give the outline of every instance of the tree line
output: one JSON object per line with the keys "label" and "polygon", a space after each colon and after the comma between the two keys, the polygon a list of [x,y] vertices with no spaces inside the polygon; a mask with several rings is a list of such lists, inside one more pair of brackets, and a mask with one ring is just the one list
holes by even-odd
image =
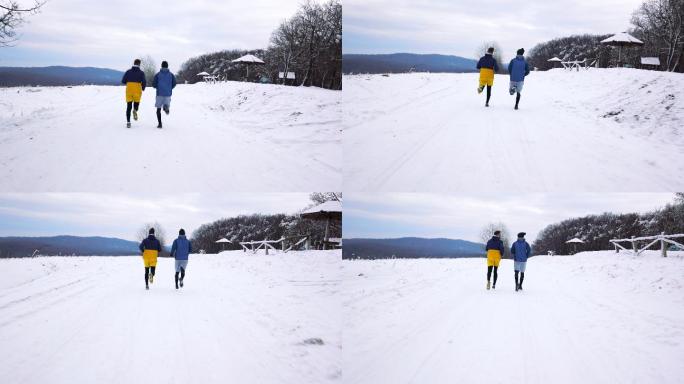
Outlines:
{"label": "tree line", "polygon": [[[644,46],[621,50],[621,62],[637,67],[640,67],[640,57],[659,57],[661,64],[660,69],[675,72],[684,72],[684,0],[645,0],[633,13],[631,19],[632,29],[627,32],[644,42]],[[576,35],[554,39],[537,45],[529,51],[528,58],[531,65],[543,70],[552,68],[554,63],[547,60],[555,56],[563,60],[570,60],[597,59],[599,67],[607,67],[617,59],[618,49],[600,44],[600,41],[612,35]]]}
{"label": "tree line", "polygon": [[561,222],[549,225],[541,231],[533,245],[535,254],[546,254],[549,250],[559,254],[572,254],[574,245],[564,243],[573,238],[578,238],[584,241],[584,244],[578,244],[577,250],[588,251],[606,250],[611,248],[609,240],[619,238],[629,238],[633,236],[645,236],[656,235],[662,232],[669,234],[684,233],[684,193],[677,193],[675,201],[662,208],[642,214],[634,213],[620,214],[608,213],[568,219]]}
{"label": "tree line", "polygon": [[[291,18],[284,21],[273,31],[269,45],[266,49],[246,50],[226,50],[207,54],[192,58],[183,63],[177,75],[180,82],[196,83],[202,79],[196,74],[204,71],[225,80],[242,80],[245,76],[244,64],[232,63],[231,61],[246,54],[252,54],[264,60],[265,65],[250,65],[250,81],[259,81],[263,79],[275,83],[311,86],[340,90],[342,86],[342,6],[339,0],[331,0],[321,5],[309,0],[302,4],[296,14]],[[279,79],[279,72],[287,73],[295,73],[295,80]]]}

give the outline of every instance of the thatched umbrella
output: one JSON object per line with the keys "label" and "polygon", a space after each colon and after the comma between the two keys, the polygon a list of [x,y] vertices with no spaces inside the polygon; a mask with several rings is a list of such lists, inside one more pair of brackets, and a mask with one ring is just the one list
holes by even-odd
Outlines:
{"label": "thatched umbrella", "polygon": [[340,201],[326,201],[326,202],[303,211],[301,217],[313,220],[317,220],[320,221],[325,220],[326,222],[324,240],[324,250],[329,240],[329,226],[331,220],[342,220],[342,205]]}
{"label": "thatched umbrella", "polygon": [[575,255],[577,252],[576,248],[578,243],[583,243],[585,242],[578,238],[574,238],[565,242],[568,244],[572,243],[574,248],[573,247]]}
{"label": "thatched umbrella", "polygon": [[645,44],[642,41],[632,36],[625,32],[621,32],[605,39],[600,42],[602,44],[612,46],[616,46],[619,48],[618,55],[617,65],[619,68],[621,61],[621,51],[622,47],[628,47],[641,46]]}
{"label": "thatched umbrella", "polygon": [[222,238],[214,242],[217,243],[221,243],[222,245],[222,250],[225,250],[225,244],[228,243],[232,243],[231,241],[225,238]]}
{"label": "thatched umbrella", "polygon": [[253,55],[249,54],[248,54],[236,59],[231,61],[234,63],[242,63],[246,64],[247,68],[247,79],[249,79],[249,66],[252,65],[264,65],[265,63],[264,61]]}
{"label": "thatched umbrella", "polygon": [[553,57],[553,58],[547,60],[548,62],[552,62],[554,68],[556,67],[556,63],[559,63],[563,61],[561,59],[557,57]]}

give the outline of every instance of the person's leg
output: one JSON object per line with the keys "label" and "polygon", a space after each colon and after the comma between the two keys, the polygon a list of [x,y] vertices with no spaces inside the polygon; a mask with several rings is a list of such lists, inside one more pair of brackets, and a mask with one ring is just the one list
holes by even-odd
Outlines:
{"label": "person's leg", "polygon": [[183,267],[181,267],[180,284],[181,287],[183,287],[183,283],[185,275],[185,268]]}
{"label": "person's leg", "polygon": [[175,286],[177,290],[179,287],[179,272],[175,272]]}
{"label": "person's leg", "polygon": [[486,105],[487,107],[491,96],[491,91],[492,87],[491,85],[487,85],[487,94],[486,101]]}
{"label": "person's leg", "polygon": [[153,276],[154,278],[155,274],[156,266],[151,266],[151,276]]}
{"label": "person's leg", "polygon": [[161,108],[157,108],[156,110],[156,114],[158,122],[158,127],[160,127],[162,126],[161,115]]}
{"label": "person's leg", "polygon": [[130,119],[132,106],[132,102],[127,102],[126,116],[127,122],[131,123],[130,122]]}
{"label": "person's leg", "polygon": [[493,269],[493,287],[495,288],[498,276],[498,266],[494,266]]}
{"label": "person's leg", "polygon": [[520,276],[520,281],[519,286],[520,290],[522,290],[522,286],[524,278],[525,273],[521,271]]}
{"label": "person's leg", "polygon": [[519,275],[519,271],[517,270],[515,270],[515,281],[516,291],[518,291],[519,287],[518,279]]}
{"label": "person's leg", "polygon": [[149,267],[145,267],[145,282],[147,288],[148,286],[149,269]]}
{"label": "person's leg", "polygon": [[516,100],[515,108],[518,109],[518,105],[520,100],[521,94],[518,92],[517,91]]}

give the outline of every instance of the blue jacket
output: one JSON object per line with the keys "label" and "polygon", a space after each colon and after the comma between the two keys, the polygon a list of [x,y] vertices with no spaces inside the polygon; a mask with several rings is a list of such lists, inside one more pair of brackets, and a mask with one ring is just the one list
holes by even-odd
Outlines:
{"label": "blue jacket", "polygon": [[188,260],[188,255],[192,252],[192,248],[191,243],[184,235],[179,235],[179,237],[174,240],[171,251],[171,255],[175,257],[176,260]]}
{"label": "blue jacket", "polygon": [[156,95],[159,96],[167,96],[167,97],[172,95],[172,90],[176,85],[176,80],[174,75],[170,72],[168,68],[162,68],[154,77],[152,86],[156,89]]}
{"label": "blue jacket", "polygon": [[150,234],[147,238],[143,240],[139,246],[140,252],[144,252],[145,249],[152,250],[156,250],[160,252],[161,252],[161,245],[159,241],[154,235]]}
{"label": "blue jacket", "polygon": [[526,262],[531,255],[531,248],[529,244],[523,239],[519,239],[515,242],[514,242],[511,248],[511,252],[514,257],[514,260],[518,262]]}
{"label": "blue jacket", "polygon": [[498,65],[492,54],[487,53],[482,57],[479,60],[476,67],[477,69],[486,68],[493,69],[495,73],[499,70]]}
{"label": "blue jacket", "polygon": [[502,257],[506,253],[503,251],[505,251],[503,242],[498,236],[494,236],[487,242],[486,247],[486,251],[490,250],[499,250]]}
{"label": "blue jacket", "polygon": [[129,82],[135,82],[142,83],[142,90],[146,89],[146,81],[144,72],[137,66],[133,66],[132,68],[126,71],[121,81],[122,84],[125,84]]}
{"label": "blue jacket", "polygon": [[508,69],[510,76],[510,81],[514,81],[516,82],[520,81],[524,81],[525,76],[527,76],[530,72],[528,63],[527,63],[522,55],[517,55],[516,58],[512,59],[508,65]]}

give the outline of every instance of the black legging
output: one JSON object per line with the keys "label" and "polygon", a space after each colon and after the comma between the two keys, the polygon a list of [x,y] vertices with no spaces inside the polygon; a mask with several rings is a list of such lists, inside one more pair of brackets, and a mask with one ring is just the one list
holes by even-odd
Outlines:
{"label": "black legging", "polygon": [[490,281],[491,276],[493,270],[494,277],[493,284],[496,285],[498,274],[497,275],[498,267],[496,266],[488,266],[487,275],[487,281]]}
{"label": "black legging", "polygon": [[161,119],[161,108],[157,108],[156,110],[156,114],[158,121],[159,125],[161,125],[162,124]]}
{"label": "black legging", "polygon": [[139,102],[127,102],[127,106],[126,113],[127,122],[130,122],[131,110],[132,108],[136,110],[137,111],[139,107]]}
{"label": "black legging", "polygon": [[155,275],[155,271],[156,267],[152,266],[153,267],[145,267],[145,280],[146,286],[148,283],[150,273],[153,277]]}
{"label": "black legging", "polygon": [[[181,267],[180,276],[180,280],[183,280],[185,275],[185,269]],[[179,272],[176,272],[175,274],[175,278],[176,286],[178,285],[179,277]]]}
{"label": "black legging", "polygon": [[487,91],[486,104],[488,104],[491,96],[491,90],[492,86],[491,85],[487,85],[486,87]]}
{"label": "black legging", "polygon": [[517,107],[520,100],[521,94],[518,92],[516,96],[516,104],[515,104]]}
{"label": "black legging", "polygon": [[[515,277],[516,287],[522,287],[522,285],[524,278],[524,272],[515,271]],[[519,276],[519,272],[520,274],[520,279]]]}

